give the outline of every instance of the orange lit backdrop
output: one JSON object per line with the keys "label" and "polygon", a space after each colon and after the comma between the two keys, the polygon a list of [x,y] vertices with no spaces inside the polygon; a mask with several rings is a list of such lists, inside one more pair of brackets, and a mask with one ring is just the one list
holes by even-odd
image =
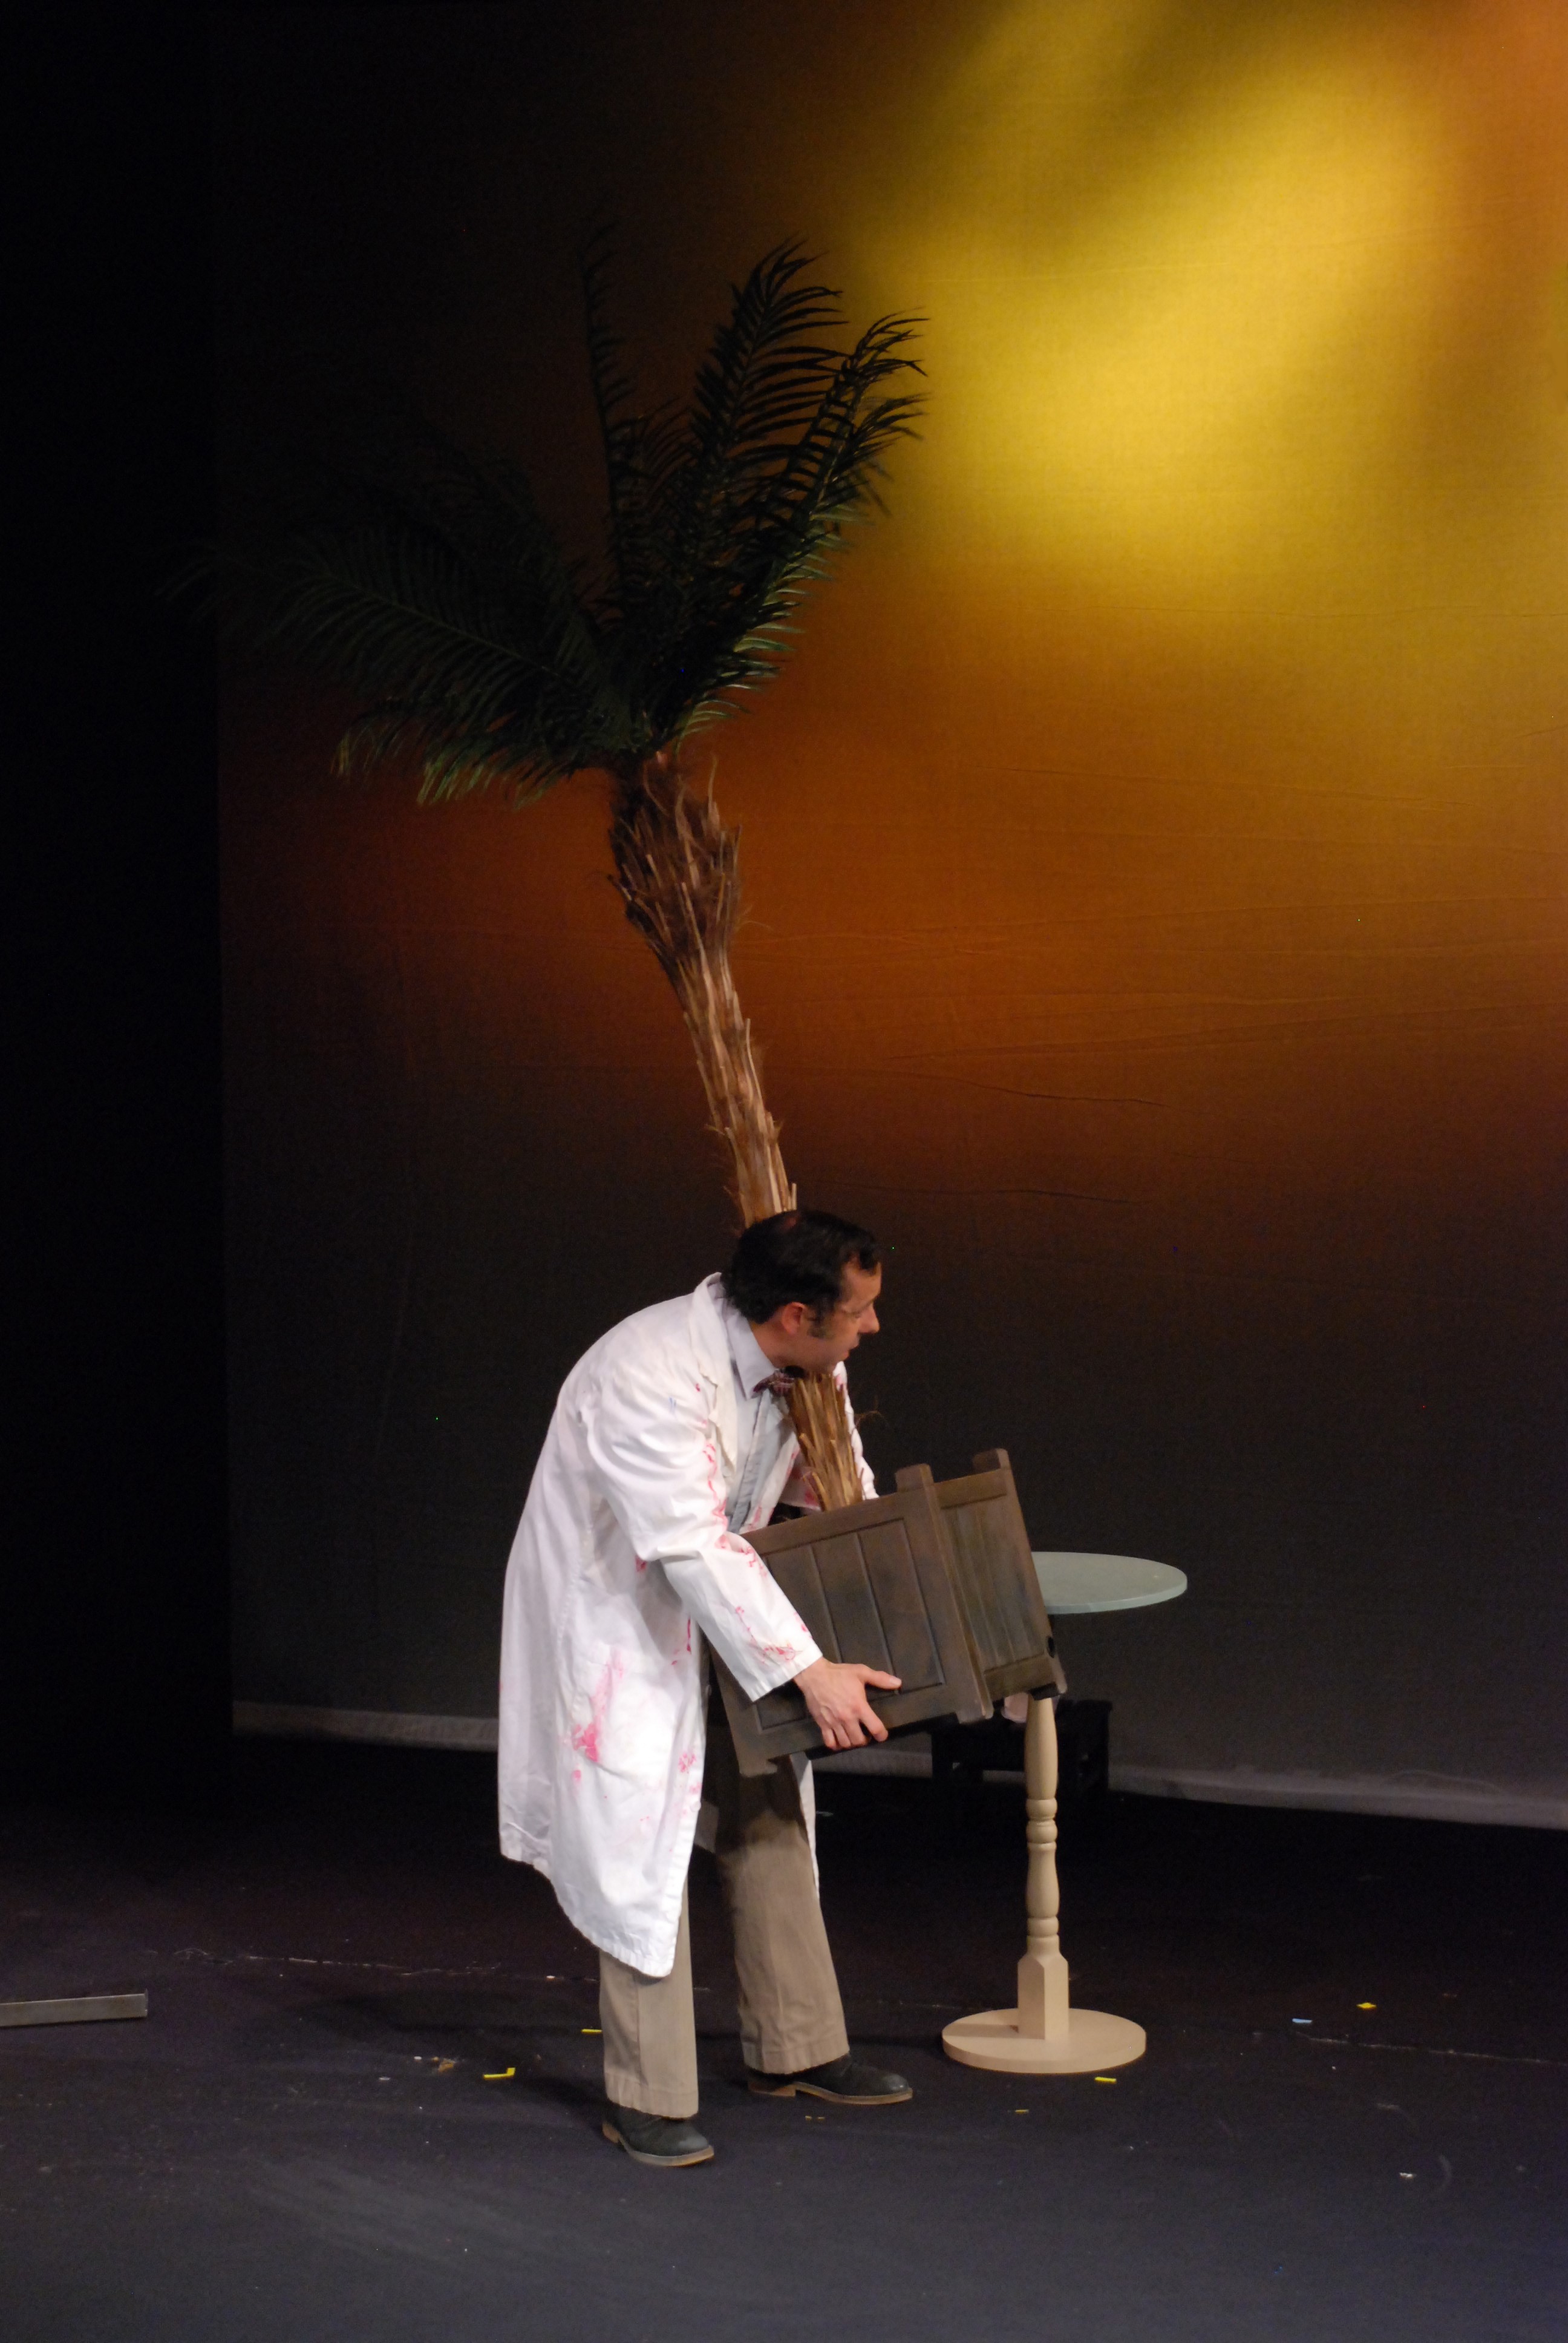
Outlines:
{"label": "orange lit backdrop", "polygon": [[[570,279],[571,244],[595,203],[625,220],[627,308],[662,379],[680,377],[731,274],[793,229],[829,253],[856,311],[923,306],[932,411],[878,526],[814,612],[799,661],[751,717],[711,737],[754,910],[737,964],[801,1191],[893,1239],[888,1329],[857,1376],[878,1466],[1011,1449],[1037,1544],[1154,1553],[1188,1568],[1192,1592],[1169,1612],[1071,1632],[1073,1688],[1113,1695],[1127,1778],[1377,1784],[1496,1784],[1536,1820],[1564,1813],[1562,1429],[1564,456],[1568,389],[1561,148],[1568,27],[1553,6],[1043,0],[993,9],[805,6],[771,29],[694,4],[648,27],[611,9],[552,55],[524,10],[379,12],[331,25],[256,17],[227,34],[224,294],[236,374],[288,333],[382,357],[455,429],[508,440],[570,527],[593,489]],[[604,881],[602,793],[583,779],[522,815],[483,805],[432,813],[327,780],[333,712],[276,676],[236,680],[228,772],[240,1693],[263,1702],[483,1715],[506,1544],[559,1373],[608,1321],[711,1267],[724,1240],[719,1170],[674,1005]]]}

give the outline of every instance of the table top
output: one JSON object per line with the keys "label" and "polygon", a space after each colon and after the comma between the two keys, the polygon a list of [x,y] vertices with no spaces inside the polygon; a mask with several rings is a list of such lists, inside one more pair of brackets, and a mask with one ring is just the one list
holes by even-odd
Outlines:
{"label": "table top", "polygon": [[1047,1608],[1055,1616],[1116,1611],[1161,1604],[1181,1595],[1187,1588],[1186,1574],[1174,1566],[1148,1559],[1116,1554],[1036,1551],[1032,1557]]}

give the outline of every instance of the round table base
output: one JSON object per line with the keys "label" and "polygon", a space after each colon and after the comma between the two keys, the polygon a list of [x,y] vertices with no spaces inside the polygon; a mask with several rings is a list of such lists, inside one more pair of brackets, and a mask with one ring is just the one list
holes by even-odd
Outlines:
{"label": "round table base", "polygon": [[1053,2039],[1019,2035],[1016,2009],[991,2010],[958,2019],[944,2028],[942,2038],[947,2054],[960,2064],[1015,2074],[1085,2074],[1129,2063],[1142,2056],[1146,2046],[1145,2030],[1132,2021],[1102,2012],[1073,2008],[1070,2013],[1068,2032]]}

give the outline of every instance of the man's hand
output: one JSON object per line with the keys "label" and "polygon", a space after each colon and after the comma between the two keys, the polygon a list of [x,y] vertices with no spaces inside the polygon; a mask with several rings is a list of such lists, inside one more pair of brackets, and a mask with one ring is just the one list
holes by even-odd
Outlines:
{"label": "man's hand", "polygon": [[887,1690],[899,1689],[902,1679],[859,1664],[837,1664],[820,1657],[794,1676],[794,1684],[800,1689],[827,1748],[830,1751],[863,1746],[868,1738],[879,1742],[887,1739],[887,1729],[865,1699],[867,1685]]}

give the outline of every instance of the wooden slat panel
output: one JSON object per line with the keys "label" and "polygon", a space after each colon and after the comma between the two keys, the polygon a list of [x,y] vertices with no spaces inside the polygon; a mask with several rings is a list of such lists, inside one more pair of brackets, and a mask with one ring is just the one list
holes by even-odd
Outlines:
{"label": "wooden slat panel", "polygon": [[[829,1658],[850,1657],[884,1672],[904,1674],[893,1654],[881,1608],[883,1599],[900,1606],[901,1586],[918,1589],[916,1568],[905,1523],[891,1521],[862,1536],[851,1532],[769,1557],[773,1574]],[[797,1720],[805,1713],[801,1696],[791,1688],[764,1696],[757,1706],[764,1728]],[[934,1680],[936,1655],[928,1633],[920,1656],[927,1663],[920,1684]],[[885,1551],[877,1585],[873,1585],[867,1549],[880,1541]],[[808,1611],[815,1595],[815,1619]],[[918,1688],[906,1678],[906,1689]]]}
{"label": "wooden slat panel", "polygon": [[[828,1657],[885,1669],[904,1678],[899,1693],[871,1693],[871,1704],[890,1729],[923,1724],[941,1715],[974,1721],[991,1712],[965,1610],[957,1593],[950,1543],[927,1473],[923,1484],[900,1490],[898,1494],[753,1533],[750,1539]],[[776,1756],[822,1750],[802,1696],[789,1686],[749,1703],[714,1655],[742,1772],[764,1772]]]}
{"label": "wooden slat panel", "polygon": [[939,1492],[952,1544],[961,1594],[968,1604],[977,1642],[988,1670],[1024,1655],[1019,1645],[1014,1615],[1018,1605],[999,1600],[998,1575],[993,1544],[996,1524],[985,1517],[994,1510],[996,1500],[976,1495],[959,1501],[948,1495],[950,1490],[974,1490],[973,1479],[941,1485]]}
{"label": "wooden slat panel", "polygon": [[907,1692],[945,1683],[945,1675],[919,1570],[902,1523],[869,1531],[859,1543],[886,1640],[887,1660],[880,1664],[900,1676]]}
{"label": "wooden slat panel", "polygon": [[[853,1533],[816,1547],[814,1557],[831,1610],[836,1641],[840,1653],[884,1672],[892,1672],[887,1640],[866,1563],[865,1540]],[[914,1564],[905,1523],[885,1523],[879,1534],[884,1541],[891,1540],[898,1557],[894,1567],[907,1578],[913,1576]]]}
{"label": "wooden slat panel", "polygon": [[1053,1630],[1039,1586],[1029,1540],[1006,1451],[995,1450],[976,1456],[973,1474],[936,1485],[935,1493],[948,1526],[959,1585],[980,1650],[987,1688],[994,1701],[1010,1693],[1046,1687],[1063,1692],[1066,1681],[1057,1656]]}

